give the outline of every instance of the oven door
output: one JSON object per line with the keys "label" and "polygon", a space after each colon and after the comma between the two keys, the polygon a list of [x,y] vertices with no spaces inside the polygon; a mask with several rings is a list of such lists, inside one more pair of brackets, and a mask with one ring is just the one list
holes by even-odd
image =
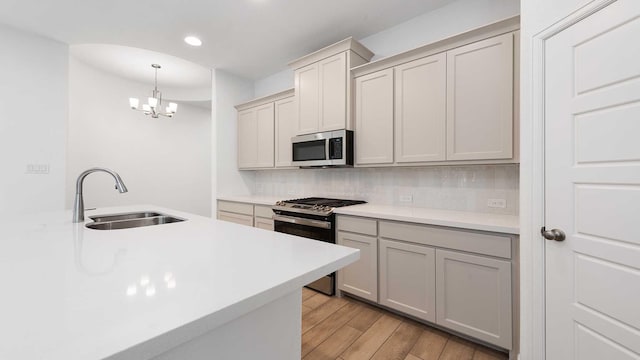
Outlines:
{"label": "oven door", "polygon": [[[274,231],[295,235],[311,239],[331,243],[335,243],[335,235],[333,227],[334,221],[331,221],[332,218],[324,218],[320,217],[312,218],[300,217],[295,214],[288,214],[277,213],[273,216],[274,222]],[[305,286],[330,296],[335,295],[335,273],[331,273]]]}
{"label": "oven door", "polygon": [[313,219],[281,214],[276,214],[273,216],[274,224],[274,230],[278,232],[290,234],[331,243],[335,243],[335,237],[332,222],[327,220]]}

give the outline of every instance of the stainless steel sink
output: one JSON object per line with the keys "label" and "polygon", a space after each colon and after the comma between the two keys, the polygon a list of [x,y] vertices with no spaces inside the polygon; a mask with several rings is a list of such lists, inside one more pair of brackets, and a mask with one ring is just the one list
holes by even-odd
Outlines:
{"label": "stainless steel sink", "polygon": [[86,227],[90,229],[101,230],[110,230],[125,229],[148,226],[172,223],[185,221],[185,219],[180,218],[160,213],[148,211],[144,212],[126,213],[120,214],[98,215],[89,217],[95,221],[87,224]]}
{"label": "stainless steel sink", "polygon": [[145,211],[143,212],[138,212],[115,214],[110,214],[90,216],[88,217],[95,222],[104,222],[126,220],[155,217],[158,216],[167,216],[157,212]]}

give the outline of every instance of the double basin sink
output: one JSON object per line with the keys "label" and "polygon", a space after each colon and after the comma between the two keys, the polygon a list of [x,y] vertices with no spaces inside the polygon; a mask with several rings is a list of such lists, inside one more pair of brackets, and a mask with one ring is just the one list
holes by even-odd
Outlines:
{"label": "double basin sink", "polygon": [[89,216],[94,221],[85,225],[88,229],[102,230],[110,230],[125,229],[148,226],[172,223],[186,221],[184,219],[156,212],[148,211],[141,212],[136,212],[116,214],[112,214]]}

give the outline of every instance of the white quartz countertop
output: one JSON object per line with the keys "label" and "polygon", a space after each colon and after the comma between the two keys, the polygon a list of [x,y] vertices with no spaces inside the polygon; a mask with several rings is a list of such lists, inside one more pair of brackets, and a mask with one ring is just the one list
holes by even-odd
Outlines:
{"label": "white quartz countertop", "polygon": [[222,196],[218,196],[217,200],[228,201],[246,203],[262,205],[273,206],[277,201],[286,200],[281,197],[261,196],[245,195],[226,195]]}
{"label": "white quartz countertop", "polygon": [[71,222],[71,211],[36,215],[25,220],[0,223],[0,279],[2,286],[0,301],[0,359],[147,359],[194,338],[296,290],[308,283],[355,261],[359,257],[358,250],[240,225],[153,206],[128,206],[87,211],[87,223],[90,215],[152,210],[187,219],[183,222],[121,230],[92,230]]}
{"label": "white quartz countertop", "polygon": [[495,232],[514,234],[519,234],[519,218],[516,216],[484,213],[466,212],[432,209],[422,208],[368,204],[357,205],[344,207],[335,209],[335,213],[340,214],[375,218],[388,220],[392,220],[425,224]]}
{"label": "white quartz countertop", "polygon": [[[423,208],[399,206],[370,204],[358,205],[336,208],[334,212],[340,214],[417,223],[453,227],[476,230],[515,234],[519,234],[519,216],[509,215],[455,211]],[[218,200],[222,200],[265,205],[274,205],[276,201],[284,199],[275,197],[246,195],[232,196],[218,196]]]}

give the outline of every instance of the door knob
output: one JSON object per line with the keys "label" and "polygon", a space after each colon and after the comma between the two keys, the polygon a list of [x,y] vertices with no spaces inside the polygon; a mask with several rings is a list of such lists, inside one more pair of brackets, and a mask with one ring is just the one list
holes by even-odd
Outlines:
{"label": "door knob", "polygon": [[545,239],[550,240],[560,241],[564,241],[566,237],[565,233],[562,230],[558,229],[554,229],[548,230],[547,231],[545,227],[541,227],[541,234]]}

